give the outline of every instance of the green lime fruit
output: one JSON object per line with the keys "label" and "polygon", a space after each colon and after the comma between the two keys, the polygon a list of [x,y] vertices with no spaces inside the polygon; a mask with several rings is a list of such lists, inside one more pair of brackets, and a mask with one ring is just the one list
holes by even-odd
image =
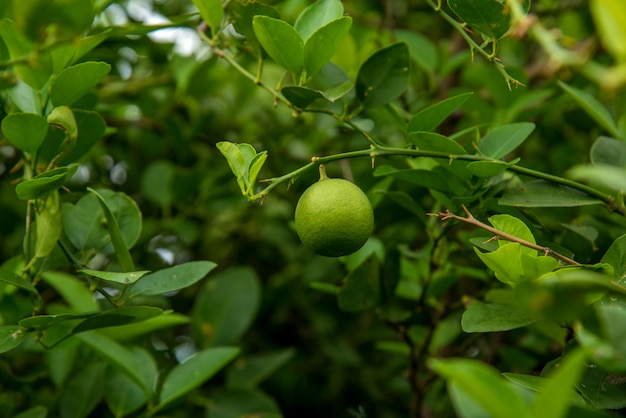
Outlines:
{"label": "green lime fruit", "polygon": [[319,181],[311,186],[303,193],[298,202],[295,213],[295,222],[296,230],[303,244],[310,248],[317,254],[330,257],[337,257],[352,254],[363,246],[368,239],[372,232],[374,224],[373,210],[370,201],[363,191],[353,183],[343,179],[328,178],[324,176]]}

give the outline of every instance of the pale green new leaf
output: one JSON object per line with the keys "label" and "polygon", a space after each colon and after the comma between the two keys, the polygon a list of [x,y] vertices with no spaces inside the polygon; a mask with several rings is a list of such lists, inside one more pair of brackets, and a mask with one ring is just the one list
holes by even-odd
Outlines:
{"label": "pale green new leaf", "polygon": [[622,0],[591,0],[589,5],[591,13],[598,31],[599,36],[603,46],[617,61],[622,63],[626,62],[626,3]]}
{"label": "pale green new leaf", "polygon": [[44,197],[37,200],[37,210],[35,226],[36,226],[36,235],[35,252],[34,257],[39,258],[46,257],[55,247],[62,231],[62,219],[59,194],[57,190],[53,190]]}
{"label": "pale green new leaf", "polygon": [[69,143],[68,150],[73,148],[75,146],[78,135],[78,126],[73,111],[67,106],[59,106],[52,109],[52,110],[47,117],[47,122],[52,125],[58,125],[65,131],[67,140]]}

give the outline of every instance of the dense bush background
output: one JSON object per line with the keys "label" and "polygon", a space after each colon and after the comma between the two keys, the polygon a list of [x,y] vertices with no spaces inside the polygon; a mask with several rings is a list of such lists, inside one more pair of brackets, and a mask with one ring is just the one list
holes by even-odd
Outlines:
{"label": "dense bush background", "polygon": [[[361,133],[323,113],[306,112],[299,115],[234,69],[197,36],[196,27],[202,22],[190,0],[36,0],[0,3],[0,17],[13,19],[19,32],[39,51],[109,29],[108,35],[77,62],[100,61],[112,65],[107,77],[71,108],[97,111],[107,124],[106,133],[79,161],[78,172],[59,193],[63,202],[77,203],[88,187],[126,193],[141,211],[143,229],[131,251],[136,269],[154,271],[196,260],[210,260],[218,265],[207,278],[173,293],[135,298],[133,302],[173,310],[178,320],[141,331],[141,326],[103,334],[154,359],[156,370],[165,373],[197,351],[224,344],[241,347],[240,356],[208,382],[156,413],[168,416],[238,417],[247,412],[273,412],[288,417],[366,417],[453,416],[445,381],[426,366],[426,358],[461,357],[479,359],[503,372],[537,375],[559,357],[573,333],[571,326],[544,321],[507,332],[465,333],[460,326],[464,309],[501,285],[471,248],[490,234],[475,227],[425,216],[448,208],[462,215],[460,204],[467,203],[482,221],[494,214],[510,214],[526,222],[538,241],[588,264],[599,263],[613,242],[626,232],[623,216],[601,205],[527,208],[500,205],[498,198],[520,178],[495,178],[473,183],[475,196],[447,196],[420,183],[376,176],[368,157],[329,163],[328,174],[354,180],[375,202],[376,229],[365,254],[374,254],[355,275],[377,270],[388,291],[403,283],[393,302],[359,312],[342,310],[333,291],[359,262],[358,258],[330,259],[317,256],[301,246],[293,227],[293,212],[299,196],[317,177],[316,169],[305,172],[289,187],[282,183],[261,201],[249,202],[242,196],[228,164],[215,145],[221,141],[250,144],[269,154],[258,178],[275,178],[307,164],[313,156],[331,155],[369,147]],[[416,0],[343,1],[344,11],[354,22],[334,61],[353,81],[362,63],[374,52],[396,41],[407,41],[411,56],[409,85],[400,97],[384,107],[363,108],[354,123],[385,144],[404,148],[409,117],[438,101],[467,92],[474,93],[435,130],[454,137],[470,153],[487,129],[518,122],[533,122],[536,130],[507,159],[521,158],[520,166],[561,176],[577,165],[589,162],[589,150],[599,136],[613,134],[560,87],[559,81],[588,93],[610,110],[619,132],[626,132],[623,53],[616,50],[610,35],[598,30],[602,20],[587,1],[540,0],[532,4],[533,17],[555,38],[546,44],[545,35],[515,27],[517,34],[500,39],[497,54],[508,74],[524,86],[509,86],[497,66],[470,48],[458,30],[434,10],[430,1]],[[115,390],[127,390],[129,379],[108,357],[73,337],[49,351],[42,348],[33,332],[18,347],[0,356],[0,417],[9,417],[28,410],[32,416],[138,416],[143,410],[113,399]],[[66,271],[84,284],[58,248],[25,277],[35,281],[40,299],[4,282],[0,288],[0,324],[9,326],[33,314],[80,313],[75,302],[83,293],[69,295],[38,275],[47,270]],[[14,194],[22,155],[9,141],[0,139],[0,260],[3,270],[19,273],[23,267],[26,203]],[[0,43],[1,118],[21,109],[13,55]],[[216,47],[238,52],[237,61],[254,75],[257,59],[229,27]],[[587,403],[608,410],[625,407],[623,377],[615,371],[610,403],[587,397]],[[266,1],[291,25],[311,1]],[[79,255],[95,270],[120,271],[111,250]],[[262,81],[274,88],[285,72],[267,57]],[[405,156],[377,157],[375,164],[411,168]],[[585,63],[620,69],[611,79]],[[225,1],[227,12],[251,1]],[[545,47],[549,44],[564,48],[563,58]],[[112,307],[99,297],[99,310]],[[471,34],[478,44],[482,35],[474,29]],[[570,59],[582,56],[583,65]]]}

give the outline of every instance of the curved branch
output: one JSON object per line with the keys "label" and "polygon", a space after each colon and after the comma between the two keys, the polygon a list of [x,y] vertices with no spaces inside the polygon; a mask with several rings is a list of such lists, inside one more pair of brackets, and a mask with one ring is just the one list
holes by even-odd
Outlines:
{"label": "curved branch", "polygon": [[[373,159],[378,156],[401,155],[415,157],[428,157],[451,160],[503,162],[482,155],[460,154],[455,155],[437,151],[398,148],[376,145],[372,145],[370,149],[346,152],[324,157],[313,157],[310,163],[292,172],[279,177],[264,180],[269,185],[250,200],[257,200],[265,197],[269,191],[282,182],[293,179],[314,166],[348,158],[368,157]],[[601,192],[587,185],[568,179],[515,165],[511,165],[506,169],[516,173],[558,184],[564,185],[585,193],[602,201],[612,210],[626,216],[626,208],[618,204],[612,196]]]}

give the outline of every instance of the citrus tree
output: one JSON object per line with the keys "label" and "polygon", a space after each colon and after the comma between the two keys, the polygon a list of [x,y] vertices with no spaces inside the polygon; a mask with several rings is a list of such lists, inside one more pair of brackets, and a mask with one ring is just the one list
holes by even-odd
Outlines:
{"label": "citrus tree", "polygon": [[9,0],[0,4],[0,417],[174,416],[241,417],[321,416],[388,417],[604,417],[626,408],[626,206],[623,199],[626,188],[626,7],[620,0],[560,1],[482,0],[356,1],[146,0]]}

